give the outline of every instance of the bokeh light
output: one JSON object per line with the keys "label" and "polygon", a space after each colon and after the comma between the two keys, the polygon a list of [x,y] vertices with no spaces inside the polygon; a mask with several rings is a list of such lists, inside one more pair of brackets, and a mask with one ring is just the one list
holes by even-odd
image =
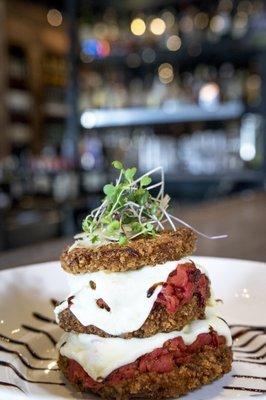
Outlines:
{"label": "bokeh light", "polygon": [[94,36],[98,39],[106,39],[104,38],[108,37],[108,27],[105,23],[101,22],[99,22],[95,24],[93,28],[93,32]]}
{"label": "bokeh light", "polygon": [[238,12],[235,16],[233,22],[233,33],[234,37],[241,37],[245,35],[248,29],[248,15],[244,12]]}
{"label": "bokeh light", "polygon": [[207,14],[203,12],[198,12],[200,13],[197,13],[194,19],[194,24],[196,29],[198,29],[202,30],[208,27],[209,19],[208,14]]}
{"label": "bokeh light", "polygon": [[143,19],[139,18],[135,18],[131,23],[131,27],[130,25],[131,31],[134,35],[139,36],[143,35],[146,29],[146,25]]}
{"label": "bokeh light", "polygon": [[167,40],[167,44],[166,42],[167,48],[171,51],[178,51],[180,48],[182,43],[180,37],[176,35],[171,35]]}
{"label": "bokeh light", "polygon": [[161,14],[162,19],[164,20],[167,27],[170,28],[175,24],[175,17],[173,13],[167,10],[165,11]]}
{"label": "bokeh light", "polygon": [[80,120],[80,122],[83,128],[88,129],[92,129],[95,125],[97,121],[96,115],[91,111],[86,111],[82,113]]}
{"label": "bokeh light", "polygon": [[232,0],[220,0],[219,4],[218,5],[218,10],[221,11],[231,12],[233,8],[233,4]]}
{"label": "bokeh light", "polygon": [[224,33],[226,31],[228,23],[225,17],[221,15],[216,15],[211,19],[210,24],[210,28],[212,32],[220,34]]}
{"label": "bokeh light", "polygon": [[194,24],[193,23],[193,19],[189,16],[185,16],[183,17],[182,17],[179,23],[180,29],[182,32],[187,34],[192,32]]}
{"label": "bokeh light", "polygon": [[155,18],[151,21],[150,26],[150,28],[151,32],[155,35],[161,35],[165,32],[166,28],[166,25],[163,19],[159,18]]}
{"label": "bokeh light", "polygon": [[[107,57],[110,53],[110,45],[108,41],[106,40],[86,39],[81,43],[82,51],[83,56],[81,57],[85,60],[87,55],[88,56],[94,58],[102,58]],[[90,62],[88,61],[83,61],[86,62]]]}
{"label": "bokeh light", "polygon": [[171,83],[174,77],[174,73],[172,65],[169,63],[164,63],[159,66],[158,71],[159,78],[162,83],[166,84]]}
{"label": "bokeh light", "polygon": [[47,20],[50,25],[54,27],[57,27],[61,25],[63,20],[63,19],[62,15],[60,11],[56,9],[50,9],[47,14]]}
{"label": "bokeh light", "polygon": [[253,9],[253,6],[251,1],[247,0],[244,0],[240,1],[237,7],[237,11],[240,12],[247,12],[248,14],[252,13]]}
{"label": "bokeh light", "polygon": [[199,103],[201,106],[210,107],[215,106],[219,103],[220,93],[220,89],[218,85],[214,82],[209,82],[211,83],[207,83],[202,86],[199,92]]}

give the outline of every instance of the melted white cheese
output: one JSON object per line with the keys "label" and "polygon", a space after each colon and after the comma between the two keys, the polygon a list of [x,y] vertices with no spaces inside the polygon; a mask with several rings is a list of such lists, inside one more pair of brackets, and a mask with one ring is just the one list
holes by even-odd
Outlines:
{"label": "melted white cheese", "polygon": [[181,331],[177,331],[166,333],[160,333],[148,338],[134,338],[130,339],[114,338],[102,338],[98,336],[89,334],[84,334],[68,333],[64,335],[59,344],[59,346],[66,342],[60,350],[62,355],[74,360],[79,363],[89,376],[95,380],[100,380],[105,378],[112,372],[118,368],[133,362],[142,355],[152,352],[154,349],[162,347],[165,342],[176,337],[181,336],[186,344],[188,345],[194,342],[199,334],[209,332],[210,325],[219,335],[225,336],[228,346],[231,346],[232,342],[230,331],[226,323],[222,320],[210,314],[206,320],[197,320],[188,325]]}
{"label": "melted white cheese", "polygon": [[[115,272],[100,271],[81,275],[68,274],[68,280],[71,292],[70,295],[75,295],[70,306],[71,311],[83,326],[93,325],[112,335],[120,335],[127,332],[133,332],[141,327],[150,313],[159,292],[161,291],[162,285],[158,285],[151,296],[147,298],[147,291],[155,284],[166,281],[169,275],[176,267],[188,261],[186,258],[178,261],[173,261],[152,267],[148,266],[135,271]],[[109,313],[105,308],[101,309],[96,303],[97,299],[103,299],[110,308]],[[67,300],[55,308],[56,316],[68,306]],[[89,281],[95,282],[96,288],[92,289]]]}

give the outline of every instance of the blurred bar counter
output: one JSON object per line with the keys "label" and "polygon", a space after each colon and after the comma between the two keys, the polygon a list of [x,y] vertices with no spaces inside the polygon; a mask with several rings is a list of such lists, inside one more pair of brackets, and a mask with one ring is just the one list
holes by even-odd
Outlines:
{"label": "blurred bar counter", "polygon": [[[199,205],[181,206],[176,207],[175,214],[201,231],[211,235],[228,234],[228,239],[216,240],[210,240],[199,237],[196,255],[226,257],[266,261],[266,247],[265,243],[266,231],[266,193],[261,193],[245,192],[239,196],[217,201],[206,202]],[[57,260],[63,248],[74,240],[70,237],[66,237],[25,247],[15,250],[0,253],[0,269],[10,268],[15,266]]]}

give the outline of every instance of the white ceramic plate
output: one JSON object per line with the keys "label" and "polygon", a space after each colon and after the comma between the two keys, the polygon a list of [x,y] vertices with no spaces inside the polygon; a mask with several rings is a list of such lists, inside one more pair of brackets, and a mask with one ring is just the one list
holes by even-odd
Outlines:
{"label": "white ceramic plate", "polygon": [[[79,399],[83,396],[75,392],[66,384],[57,368],[55,360],[57,356],[54,344],[61,335],[61,331],[54,322],[53,308],[51,299],[62,300],[67,294],[66,279],[57,262],[53,262],[3,271],[0,274],[0,400],[18,399],[28,397],[32,399]],[[231,328],[233,335],[238,336],[234,341],[234,360],[232,372],[219,381],[205,387],[186,396],[186,400],[211,400],[244,398],[257,395],[261,399],[266,398],[266,265],[262,263],[229,259],[197,257],[191,257],[207,269],[212,283],[216,298],[224,299],[220,312],[230,325],[238,325]],[[86,399],[95,399],[92,395]]]}

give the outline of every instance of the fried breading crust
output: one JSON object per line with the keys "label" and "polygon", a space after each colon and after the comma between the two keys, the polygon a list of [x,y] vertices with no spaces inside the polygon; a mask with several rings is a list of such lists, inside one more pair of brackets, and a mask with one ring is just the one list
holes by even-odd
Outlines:
{"label": "fried breading crust", "polygon": [[[152,336],[160,332],[169,332],[175,330],[181,330],[184,326],[197,319],[203,319],[204,315],[205,305],[200,305],[196,296],[194,295],[189,303],[185,304],[177,311],[173,314],[169,313],[165,308],[165,307],[159,304],[155,304],[150,314],[140,329],[133,332],[123,334],[119,337],[126,338],[138,337],[140,338]],[[66,331],[73,331],[80,333],[94,334],[103,337],[111,337],[114,335],[110,335],[102,330],[92,325],[86,327],[82,325],[68,308],[59,314],[59,326]]]}
{"label": "fried breading crust", "polygon": [[196,243],[196,235],[191,229],[185,228],[180,228],[175,231],[164,231],[154,237],[142,237],[131,241],[126,245],[122,246],[116,243],[112,243],[93,248],[84,248],[86,247],[75,248],[71,251],[65,250],[61,256],[61,264],[63,269],[67,272],[74,274],[83,274],[87,272],[95,272],[101,270],[108,270],[112,272],[135,270],[145,266],[153,266],[158,264],[162,264],[168,261],[174,261],[190,255],[194,252]]}
{"label": "fried breading crust", "polygon": [[[190,361],[178,366],[170,372],[164,373],[147,372],[143,373],[138,372],[138,375],[130,379],[125,379],[117,383],[107,383],[99,390],[93,392],[105,399],[115,399],[124,400],[136,398],[142,398],[158,400],[168,398],[175,398],[183,395],[204,385],[212,382],[231,370],[232,357],[232,353],[231,349],[225,345],[221,345],[216,348],[208,346],[204,346],[201,351],[193,355]],[[60,355],[58,363],[59,367],[67,378],[68,359]],[[76,387],[81,391],[85,391],[81,381],[76,381]]]}

